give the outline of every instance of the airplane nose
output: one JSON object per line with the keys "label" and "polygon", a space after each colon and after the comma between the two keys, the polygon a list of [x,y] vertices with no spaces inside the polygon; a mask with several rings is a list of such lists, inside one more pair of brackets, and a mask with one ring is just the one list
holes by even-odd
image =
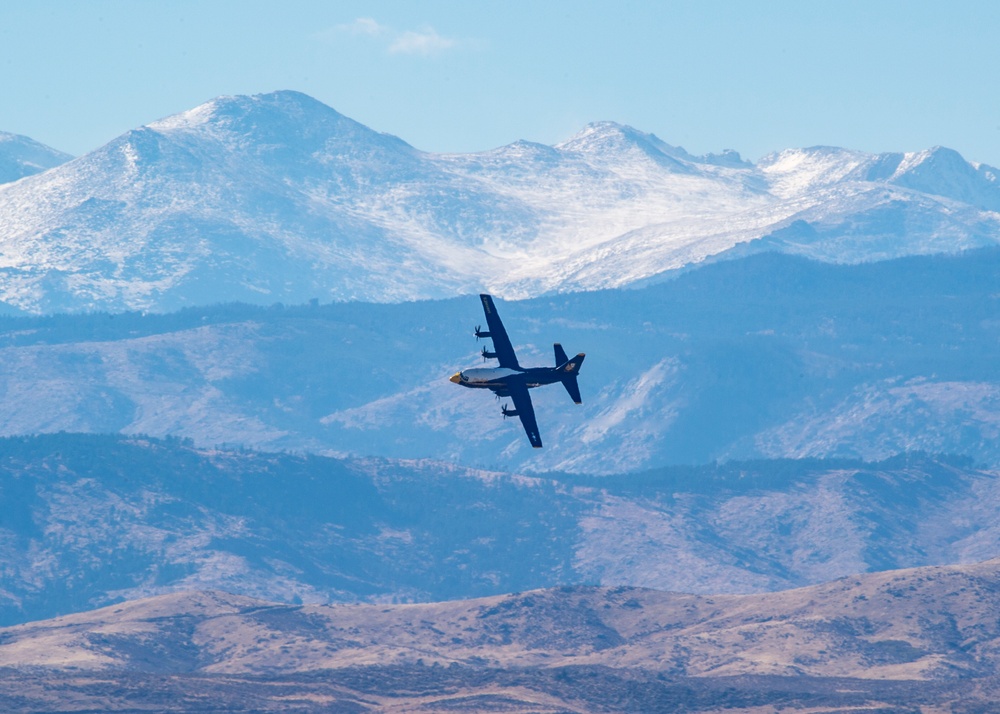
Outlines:
{"label": "airplane nose", "polygon": [[461,379],[461,374],[460,372],[456,372],[453,376],[449,378],[449,381],[453,383],[460,383]]}

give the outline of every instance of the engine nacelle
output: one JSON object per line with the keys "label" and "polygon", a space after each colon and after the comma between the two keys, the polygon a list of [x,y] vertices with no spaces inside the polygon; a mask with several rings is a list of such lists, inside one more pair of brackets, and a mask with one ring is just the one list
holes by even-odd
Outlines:
{"label": "engine nacelle", "polygon": [[519,415],[518,411],[512,408],[508,408],[507,405],[502,405],[502,414],[505,420],[508,417],[514,417]]}
{"label": "engine nacelle", "polygon": [[482,338],[487,338],[492,336],[489,331],[485,331],[485,332],[481,330],[480,326],[477,326],[474,331],[474,334],[477,340],[477,341]]}
{"label": "engine nacelle", "polygon": [[481,354],[484,360],[491,359],[495,359],[497,356],[495,352],[492,352],[483,347]]}

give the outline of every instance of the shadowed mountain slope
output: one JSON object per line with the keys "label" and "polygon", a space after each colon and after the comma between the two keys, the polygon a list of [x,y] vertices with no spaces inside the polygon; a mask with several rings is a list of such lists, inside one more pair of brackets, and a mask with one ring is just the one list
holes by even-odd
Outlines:
{"label": "shadowed mountain slope", "polygon": [[64,435],[0,440],[0,617],[5,624],[53,616],[128,599],[186,589],[220,589],[247,596],[293,603],[427,601],[483,596],[561,585],[639,586],[698,593],[774,591],[863,571],[980,560],[1000,555],[1000,483],[995,472],[975,469],[967,462],[915,456],[882,462],[765,461],[598,477],[559,475],[527,477],[428,461],[344,460],[322,457],[196,449],[179,441]]}
{"label": "shadowed mountain slope", "polygon": [[164,315],[116,314],[0,319],[0,436],[52,432],[117,432],[192,438],[201,447],[227,443],[251,448],[399,458],[431,458],[504,471],[582,471],[612,473],[725,459],[804,457],[882,459],[906,450],[965,454],[985,464],[1000,465],[1000,378],[995,357],[1000,336],[1000,251],[992,249],[951,256],[916,257],[856,266],[835,266],[774,253],[718,263],[641,290],[601,291],[498,304],[523,365],[553,365],[552,341],[588,355],[580,380],[584,405],[576,407],[558,386],[532,391],[545,449],[531,450],[518,423],[500,419],[500,403],[447,382],[455,370],[484,364],[471,329],[483,319],[476,298],[392,305],[344,304],[287,307],[217,306]]}

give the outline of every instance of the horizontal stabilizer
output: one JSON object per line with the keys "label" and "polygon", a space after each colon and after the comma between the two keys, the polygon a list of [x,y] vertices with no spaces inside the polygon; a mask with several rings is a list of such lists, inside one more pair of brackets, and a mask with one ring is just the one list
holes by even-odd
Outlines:
{"label": "horizontal stabilizer", "polygon": [[574,375],[578,374],[585,357],[585,353],[580,353],[571,359],[565,360],[558,365],[556,369],[561,372]]}
{"label": "horizontal stabilizer", "polygon": [[578,381],[575,375],[574,375],[561,380],[563,385],[575,404],[581,404],[582,401],[579,389]]}
{"label": "horizontal stabilizer", "polygon": [[[578,404],[582,403],[577,377],[585,357],[585,353],[580,353],[571,359],[565,359],[565,354],[560,344],[555,344],[556,356],[559,363],[556,369],[561,373],[561,381],[574,403]],[[562,353],[563,361],[559,361],[560,353]]]}

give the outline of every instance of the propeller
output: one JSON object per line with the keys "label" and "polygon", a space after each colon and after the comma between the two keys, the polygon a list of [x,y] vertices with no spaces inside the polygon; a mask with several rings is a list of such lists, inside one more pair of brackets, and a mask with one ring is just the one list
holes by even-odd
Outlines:
{"label": "propeller", "polygon": [[518,412],[513,408],[509,408],[507,404],[503,404],[502,407],[502,415],[504,419],[511,417],[517,416]]}
{"label": "propeller", "polygon": [[481,330],[481,325],[477,325],[474,330],[475,338],[476,336],[476,341],[478,342],[482,335]]}
{"label": "propeller", "polygon": [[489,359],[493,359],[496,358],[496,353],[488,351],[485,345],[482,349],[481,354],[484,360],[484,362]]}

